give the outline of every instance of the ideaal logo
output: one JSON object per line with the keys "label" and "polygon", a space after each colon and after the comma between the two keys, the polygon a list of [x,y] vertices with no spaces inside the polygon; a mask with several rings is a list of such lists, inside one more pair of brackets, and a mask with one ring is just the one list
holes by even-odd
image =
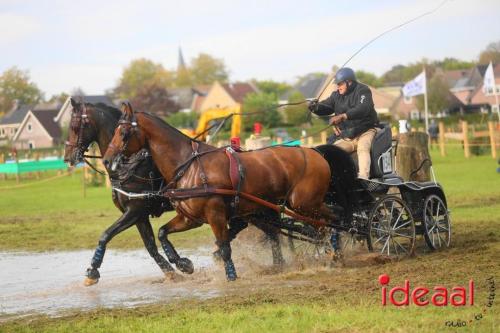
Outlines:
{"label": "ideaal logo", "polygon": [[[473,306],[475,291],[474,281],[471,278],[467,286],[459,286],[453,287],[449,290],[443,286],[436,286],[431,289],[417,285],[412,291],[409,280],[404,280],[404,286],[395,286],[388,291],[388,285],[390,281],[390,277],[386,274],[379,275],[379,282],[382,286],[382,305],[386,306],[388,301],[395,306],[408,306],[412,303],[418,306],[426,306],[430,304],[437,306]],[[495,297],[495,282],[493,276],[485,280],[489,291],[487,300],[482,308],[482,311],[473,315],[469,320],[449,320],[445,321],[445,326],[454,327],[464,327],[474,322],[483,319],[483,314],[487,313],[487,308],[492,308]]]}
{"label": "ideaal logo", "polygon": [[[432,289],[422,286],[417,286],[412,291],[409,280],[404,280],[404,286],[395,286],[388,291],[386,286],[390,283],[390,277],[385,274],[379,275],[379,281],[382,286],[382,305],[386,307],[387,301],[396,306],[407,306],[412,303],[418,306],[426,306],[430,304],[437,306],[446,306],[450,305],[455,306],[470,306],[474,305],[474,281],[470,280],[467,287],[459,286],[454,287],[450,290],[443,286],[436,286]],[[427,296],[431,296],[429,301]]]}

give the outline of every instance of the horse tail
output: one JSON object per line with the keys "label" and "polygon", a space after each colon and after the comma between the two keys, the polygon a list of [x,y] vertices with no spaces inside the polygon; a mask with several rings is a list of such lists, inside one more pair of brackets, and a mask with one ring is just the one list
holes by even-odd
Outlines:
{"label": "horse tail", "polygon": [[334,145],[322,145],[315,148],[326,160],[330,166],[331,176],[329,188],[329,192],[334,194],[334,198],[335,202],[344,208],[346,216],[351,216],[356,204],[358,200],[356,192],[357,186],[357,173],[355,164],[349,153]]}

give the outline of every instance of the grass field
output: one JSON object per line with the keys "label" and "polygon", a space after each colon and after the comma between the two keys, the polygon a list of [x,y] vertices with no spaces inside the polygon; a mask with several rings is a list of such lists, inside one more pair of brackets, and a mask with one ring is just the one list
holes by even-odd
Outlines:
{"label": "grass field", "polygon": [[[444,158],[434,155],[433,160],[437,177],[444,187],[452,214],[453,225],[452,248],[434,253],[419,253],[416,257],[388,263],[367,260],[347,261],[345,267],[303,269],[274,274],[265,273],[257,279],[243,275],[234,283],[222,283],[228,286],[224,296],[206,300],[186,300],[131,309],[100,310],[71,314],[60,318],[32,317],[6,323],[0,326],[0,332],[258,332],[266,331],[287,332],[425,332],[448,331],[496,332],[500,324],[498,297],[491,308],[485,306],[489,293],[487,279],[493,277],[498,286],[500,255],[500,174],[495,173],[496,163],[490,156],[473,157],[467,161],[457,149]],[[101,231],[118,215],[111,203],[108,189],[90,188],[86,199],[81,198],[80,178],[76,175],[54,181],[50,187],[37,185],[17,190],[0,190],[0,250],[32,250],[93,248]],[[402,285],[405,279],[410,280],[412,286],[423,285],[428,287],[466,285],[471,278],[476,282],[475,306],[462,307],[407,307],[381,306],[380,286],[377,279],[382,272],[391,276],[391,286]],[[143,247],[136,230],[129,230],[111,242],[110,247],[121,248]],[[196,239],[194,243],[213,241],[208,229],[200,229],[185,238],[174,240],[180,246],[189,245],[189,239]],[[464,328],[447,328],[445,321],[464,321],[468,325]],[[161,217],[161,223],[167,222],[167,218]],[[481,313],[480,320],[473,317]]]}
{"label": "grass field", "polygon": [[[0,250],[16,250],[39,251],[81,249],[94,248],[97,244],[100,234],[121,215],[111,200],[111,190],[104,187],[87,187],[86,198],[83,197],[81,170],[71,175],[40,183],[35,180],[23,182],[21,188],[16,188],[15,180],[0,182]],[[172,235],[172,239],[182,247],[196,247],[211,240],[211,230],[207,227],[202,227],[185,233]],[[136,227],[132,227],[118,236],[110,242],[110,248],[130,249],[144,247]],[[171,211],[158,218],[151,219],[155,232],[164,224],[168,222],[174,215]],[[49,173],[47,177],[52,178],[55,174]],[[5,189],[10,187],[14,189]]]}

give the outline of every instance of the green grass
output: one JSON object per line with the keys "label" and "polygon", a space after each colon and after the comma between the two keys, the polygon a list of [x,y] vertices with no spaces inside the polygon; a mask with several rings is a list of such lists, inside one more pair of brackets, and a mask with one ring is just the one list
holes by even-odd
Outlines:
{"label": "green grass", "polygon": [[[474,320],[474,315],[484,311],[487,297],[486,279],[490,277],[500,278],[499,260],[500,246],[500,174],[496,173],[496,161],[488,156],[472,157],[466,160],[459,149],[450,149],[446,158],[436,156],[437,150],[432,151],[436,174],[446,193],[452,214],[453,229],[452,248],[432,253],[419,249],[416,257],[397,262],[383,263],[363,262],[359,264],[348,260],[345,268],[298,270],[251,279],[243,275],[225,291],[225,296],[207,300],[187,299],[166,304],[152,305],[131,309],[104,309],[67,315],[60,318],[50,318],[42,316],[29,317],[5,323],[0,328],[0,332],[255,332],[446,332],[495,332],[500,324],[497,298],[492,308],[488,308],[480,321]],[[116,212],[112,207],[108,189],[91,188],[86,199],[82,199],[78,179],[69,177],[56,182],[55,191],[65,193],[42,196],[45,190],[33,188],[0,193],[0,207],[2,211],[0,237],[3,249],[17,249],[21,238],[16,234],[9,240],[12,230],[22,231],[15,226],[20,223],[26,229],[25,236],[36,230],[39,237],[59,239],[63,245],[55,248],[72,247],[64,240],[78,230],[75,224],[84,224],[77,240],[85,245],[87,237],[92,248],[100,231],[98,226],[103,228]],[[391,286],[402,285],[404,279],[409,279],[412,285],[434,286],[440,284],[447,286],[465,285],[472,277],[476,284],[476,305],[472,307],[381,307],[380,302],[380,287],[376,278],[383,273],[391,275]],[[445,328],[445,321],[458,319],[467,321],[467,328]],[[136,232],[117,236],[115,246],[120,247],[119,238],[133,237],[137,246],[142,246]],[[33,249],[43,250],[48,241],[33,240]],[[71,219],[54,222],[55,216],[64,216]],[[424,240],[419,237],[417,241],[421,246]],[[46,207],[28,207],[37,204]],[[25,203],[22,196],[29,197]],[[38,227],[41,222],[46,228]]]}
{"label": "green grass", "polygon": [[[83,196],[81,173],[77,172],[71,175],[40,183],[36,180],[26,180],[20,184],[26,187],[16,188],[15,180],[3,181],[0,190],[0,250],[21,250],[38,251],[79,249],[94,248],[102,232],[118,218],[121,214],[114,205],[111,198],[111,190],[104,187],[87,187],[86,197]],[[183,247],[194,247],[212,240],[211,232],[208,227],[202,227],[185,233],[174,234],[171,238],[176,245]],[[144,247],[135,226],[113,238],[108,247],[113,248],[130,249]],[[163,214],[160,218],[151,219],[154,231],[157,232],[160,226],[166,223],[174,216],[173,212]],[[46,177],[53,177],[54,173],[48,173]],[[12,189],[4,189],[8,187],[15,187]]]}

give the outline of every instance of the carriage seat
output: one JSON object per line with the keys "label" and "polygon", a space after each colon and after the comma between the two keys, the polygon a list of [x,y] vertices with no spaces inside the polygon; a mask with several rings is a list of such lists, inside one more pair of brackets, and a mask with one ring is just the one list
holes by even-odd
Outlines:
{"label": "carriage seat", "polygon": [[391,147],[392,149],[392,136],[391,129],[389,124],[381,124],[376,128],[377,132],[372,142],[371,151],[370,156],[371,154],[370,178],[384,178],[384,174],[385,175],[393,173],[392,162]]}

